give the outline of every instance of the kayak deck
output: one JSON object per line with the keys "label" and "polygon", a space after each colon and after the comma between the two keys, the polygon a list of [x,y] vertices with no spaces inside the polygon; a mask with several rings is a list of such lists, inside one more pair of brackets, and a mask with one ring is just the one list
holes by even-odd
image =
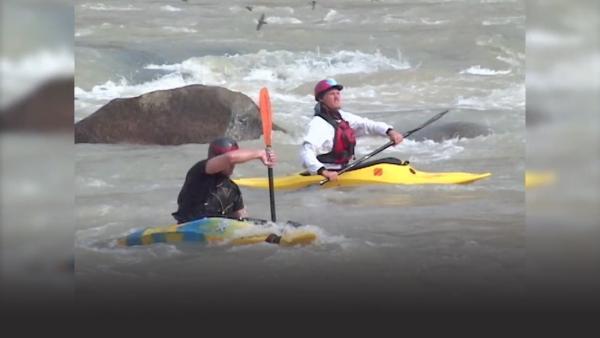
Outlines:
{"label": "kayak deck", "polygon": [[[446,172],[425,172],[416,170],[407,164],[377,163],[359,169],[348,171],[339,176],[337,182],[328,182],[323,185],[324,188],[329,188],[341,186],[351,186],[377,184],[410,185],[435,184],[468,184],[491,176],[491,173]],[[306,175],[303,173],[297,173],[292,175],[274,178],[274,189],[297,189],[319,184],[323,177],[319,175]],[[233,180],[240,186],[255,188],[268,188],[268,179],[263,177],[255,178],[241,178]]]}
{"label": "kayak deck", "polygon": [[117,240],[118,246],[129,246],[148,245],[156,243],[167,243],[196,242],[209,244],[220,243],[229,243],[233,245],[240,245],[255,244],[268,241],[282,246],[305,245],[310,244],[316,240],[317,234],[311,230],[299,228],[292,231],[286,231],[281,235],[274,234],[272,229],[264,227],[252,222],[225,218],[214,217],[210,218],[204,218],[181,224],[177,224],[161,227],[149,227],[137,230]]}

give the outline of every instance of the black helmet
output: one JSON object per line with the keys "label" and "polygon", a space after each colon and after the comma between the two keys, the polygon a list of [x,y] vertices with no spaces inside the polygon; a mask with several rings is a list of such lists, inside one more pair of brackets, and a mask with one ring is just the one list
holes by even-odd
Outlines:
{"label": "black helmet", "polygon": [[221,137],[212,141],[209,146],[208,153],[208,157],[209,159],[218,155],[226,153],[235,150],[240,149],[237,143],[234,139],[227,137]]}

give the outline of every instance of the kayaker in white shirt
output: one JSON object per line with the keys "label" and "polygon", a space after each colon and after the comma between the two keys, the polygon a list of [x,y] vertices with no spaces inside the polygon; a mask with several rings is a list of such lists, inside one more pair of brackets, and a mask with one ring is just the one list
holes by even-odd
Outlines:
{"label": "kayaker in white shirt", "polygon": [[358,116],[341,110],[342,102],[341,95],[342,85],[337,83],[334,79],[325,79],[318,82],[314,89],[315,100],[319,103],[315,104],[315,115],[309,123],[307,132],[304,137],[301,152],[302,165],[312,174],[319,174],[332,181],[337,180],[337,172],[350,162],[354,157],[354,149],[357,137],[368,135],[377,135],[386,136],[397,145],[403,141],[402,134],[394,130],[393,126]]}

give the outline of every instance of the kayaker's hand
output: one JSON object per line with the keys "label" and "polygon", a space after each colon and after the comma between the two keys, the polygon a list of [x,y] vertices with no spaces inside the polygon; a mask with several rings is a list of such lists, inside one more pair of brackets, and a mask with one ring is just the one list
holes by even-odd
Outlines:
{"label": "kayaker's hand", "polygon": [[276,163],[277,159],[275,152],[271,149],[270,151],[262,150],[260,154],[260,158],[264,165],[269,167],[273,167]]}
{"label": "kayaker's hand", "polygon": [[394,145],[396,145],[402,142],[403,141],[403,137],[402,134],[392,129],[393,130],[390,130],[388,134],[389,138],[393,143],[394,141]]}
{"label": "kayaker's hand", "polygon": [[337,171],[333,171],[323,170],[321,173],[321,175],[328,179],[330,181],[335,181],[338,179],[338,175]]}

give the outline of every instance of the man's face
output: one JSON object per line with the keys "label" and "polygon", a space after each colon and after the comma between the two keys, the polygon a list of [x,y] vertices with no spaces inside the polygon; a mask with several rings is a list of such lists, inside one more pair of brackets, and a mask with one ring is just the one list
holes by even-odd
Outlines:
{"label": "man's face", "polygon": [[341,109],[341,92],[337,89],[331,89],[323,95],[320,101],[328,107],[328,108],[337,110]]}

